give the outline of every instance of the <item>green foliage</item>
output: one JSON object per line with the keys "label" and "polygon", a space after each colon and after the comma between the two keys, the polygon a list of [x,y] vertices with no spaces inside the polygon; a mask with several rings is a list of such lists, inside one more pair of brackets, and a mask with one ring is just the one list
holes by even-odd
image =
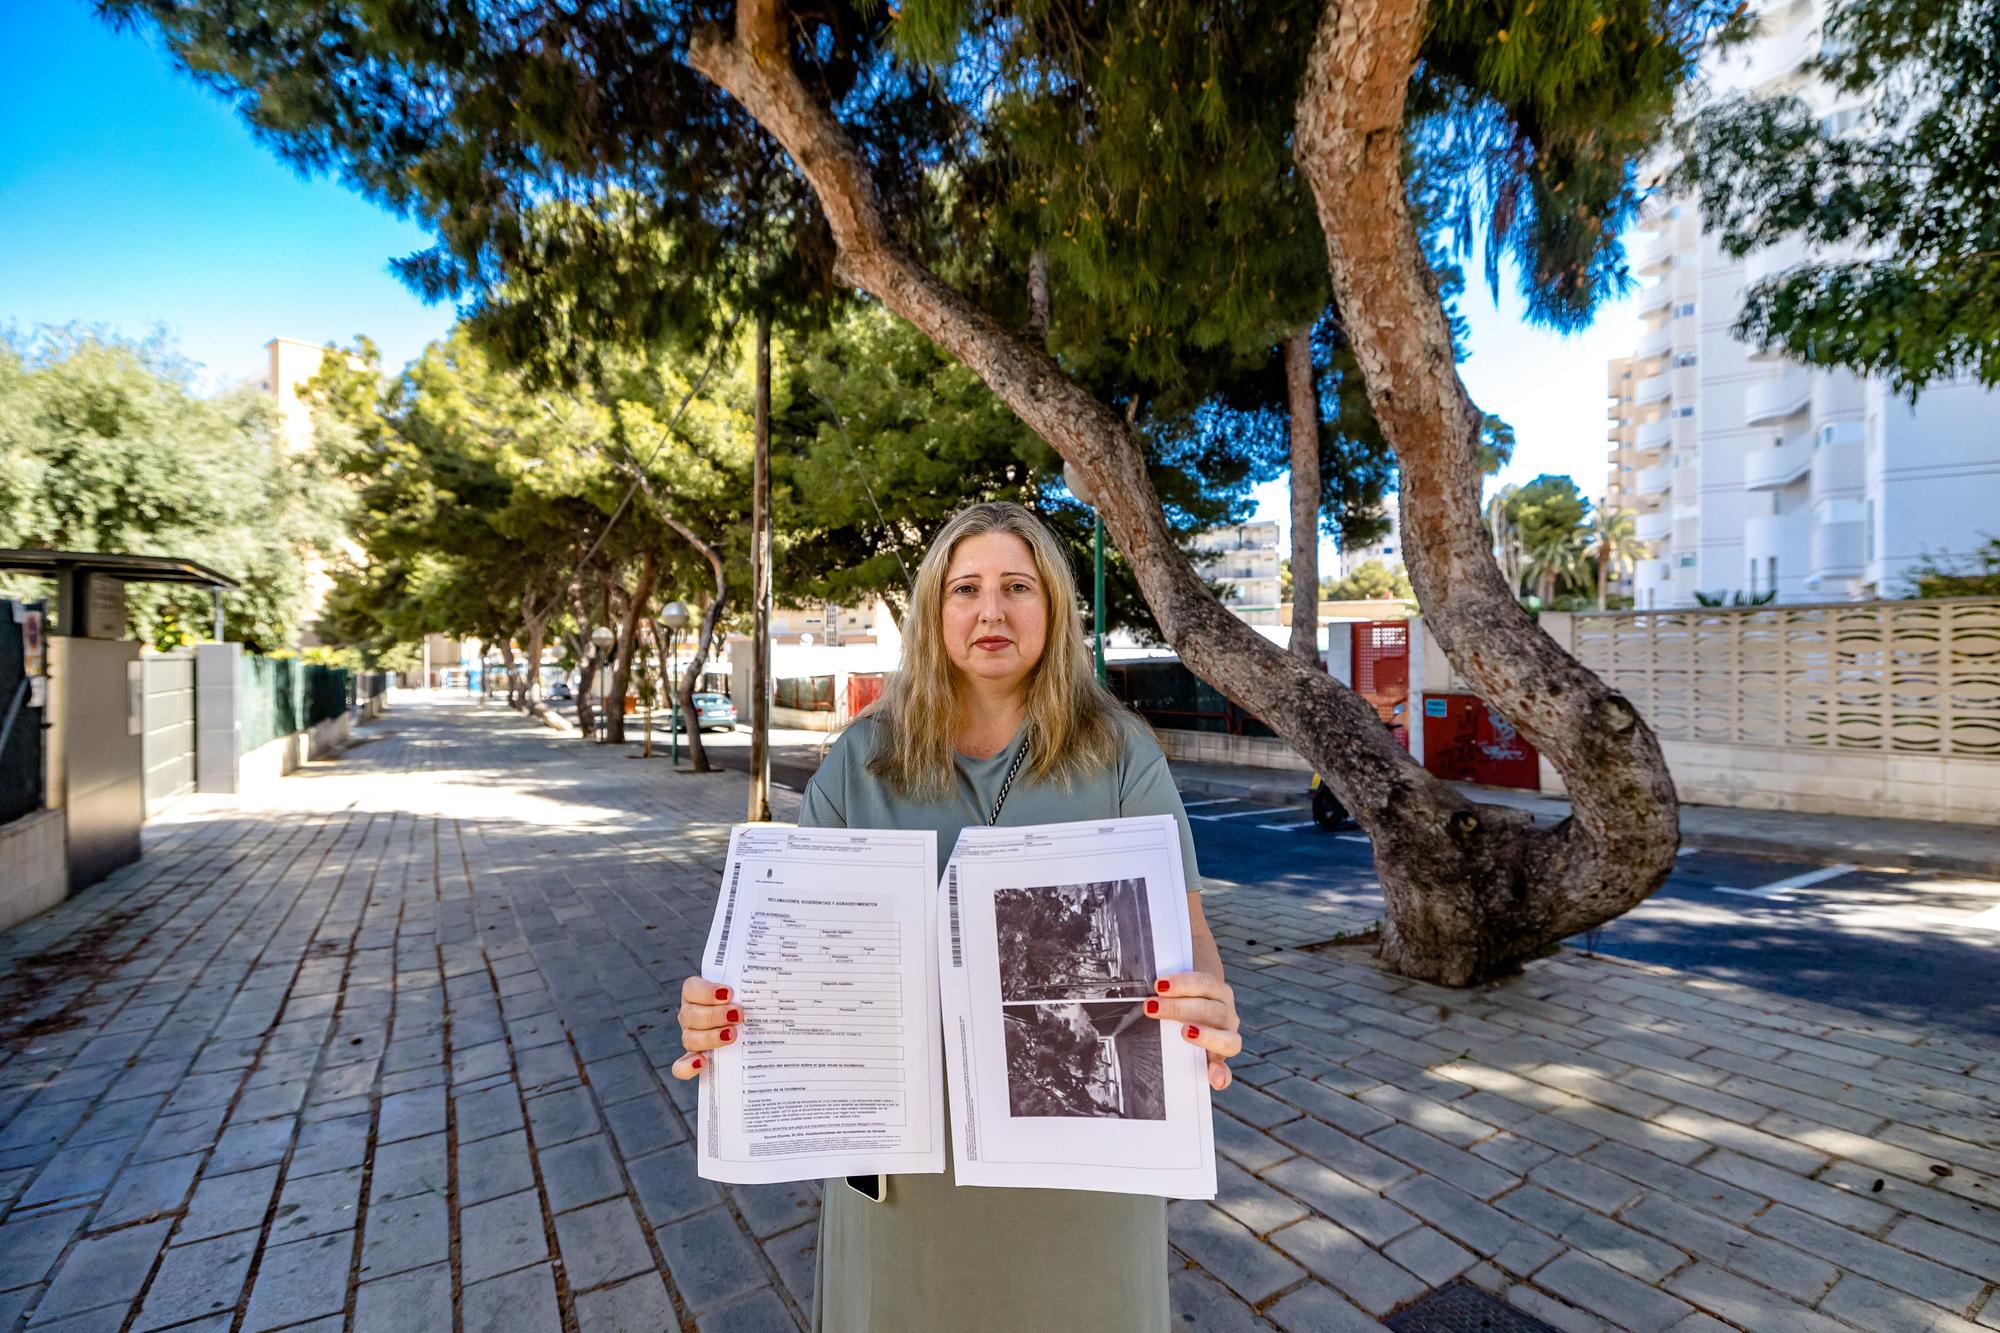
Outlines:
{"label": "green foliage", "polygon": [[463,326],[430,347],[398,377],[387,377],[363,355],[330,366],[310,387],[328,434],[346,441],[337,461],[361,492],[356,534],[367,562],[341,571],[326,621],[329,640],[355,649],[372,663],[434,631],[496,643],[517,636],[528,619],[567,610],[579,596],[599,616],[606,585],[628,587],[630,568],[642,552],[653,551],[663,568],[656,600],[702,601],[712,586],[709,569],[683,537],[664,525],[641,495],[625,501],[639,469],[675,514],[741,566],[747,559],[739,529],[747,517],[749,455],[748,386],[741,374],[722,374],[667,428],[690,384],[674,358],[598,357],[602,380],[573,392],[544,388],[493,360]]}
{"label": "green foliage", "polygon": [[1776,600],[1776,589],[1747,593],[1739,589],[1732,592],[1711,592],[1697,591],[1693,594],[1698,605],[1705,607],[1743,607],[1770,604]]}
{"label": "green foliage", "polygon": [[1379,560],[1372,559],[1362,563],[1343,579],[1322,581],[1320,597],[1327,600],[1368,600],[1388,598],[1415,600],[1406,567],[1400,562],[1391,565]]}
{"label": "green foliage", "polygon": [[1907,574],[1914,596],[1921,598],[1979,597],[2000,597],[2000,537],[1990,537],[1965,557],[1956,557],[1947,552],[1933,556],[1927,555],[1912,566]]}
{"label": "green foliage", "polygon": [[1595,569],[1588,559],[1592,533],[1587,523],[1591,507],[1570,477],[1544,474],[1524,485],[1502,487],[1488,506],[1488,522],[1494,533],[1496,553],[1504,575],[1522,596],[1533,595],[1536,605],[1550,609],[1563,593],[1594,596]]}
{"label": "green foliage", "polygon": [[[192,390],[189,370],[161,343],[123,341],[91,329],[71,328],[0,340],[0,546],[176,556],[197,560],[243,584],[224,598],[225,634],[263,653],[294,646],[306,597],[306,556],[334,546],[347,508],[344,494],[314,453],[287,453],[278,435],[274,404],[248,388],[205,399]],[[127,588],[128,612],[135,636],[166,649],[208,638],[214,625],[208,590],[134,583]]]}
{"label": "green foliage", "polygon": [[1814,73],[1850,101],[1864,99],[1857,124],[1820,120],[1797,94],[1731,97],[1694,111],[1675,131],[1683,159],[1671,185],[1699,192],[1705,220],[1732,256],[1796,240],[1817,256],[1752,285],[1737,325],[1738,335],[1812,365],[1886,377],[1905,394],[1968,371],[1989,387],[2000,380],[2000,176],[2000,0],[1843,0],[1830,15]]}

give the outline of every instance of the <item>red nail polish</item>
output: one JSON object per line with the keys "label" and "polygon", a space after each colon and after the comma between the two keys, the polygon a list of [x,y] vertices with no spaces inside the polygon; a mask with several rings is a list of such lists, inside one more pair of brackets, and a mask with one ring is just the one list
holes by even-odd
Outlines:
{"label": "red nail polish", "polygon": [[714,995],[717,1002],[725,1001],[729,999],[732,990],[727,986],[717,986]]}
{"label": "red nail polish", "polygon": [[1145,1011],[1148,1016],[1158,1016],[1160,1009],[1158,1000],[1147,1000],[1145,1003]]}
{"label": "red nail polish", "polygon": [[725,1028],[720,1032],[720,1040],[724,1042],[730,1042],[733,1038],[733,1029]]}
{"label": "red nail polish", "polygon": [[1194,1040],[1198,1038],[1200,1034],[1200,1029],[1194,1025],[1190,1025],[1185,1028],[1184,1033],[1185,1037],[1190,1040]]}
{"label": "red nail polish", "polygon": [[1169,990],[1169,983],[1164,980],[1156,981],[1156,989],[1159,994],[1166,994]]}
{"label": "red nail polish", "polygon": [[740,1010],[732,1008],[726,1012],[726,1021],[732,1023],[736,1023],[741,1021],[741,1017]]}
{"label": "red nail polish", "polygon": [[697,1070],[703,1067],[703,1060],[699,1057],[695,1057],[691,1062],[691,1068]]}

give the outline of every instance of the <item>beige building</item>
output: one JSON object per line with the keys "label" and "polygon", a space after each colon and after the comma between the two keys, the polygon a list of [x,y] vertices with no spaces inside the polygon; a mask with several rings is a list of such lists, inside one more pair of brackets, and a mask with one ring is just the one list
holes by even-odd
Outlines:
{"label": "beige building", "polygon": [[1221,599],[1225,607],[1248,624],[1269,626],[1280,624],[1280,566],[1279,529],[1276,521],[1260,521],[1218,528],[1195,537],[1187,548],[1204,579],[1227,584]]}
{"label": "beige building", "polygon": [[[1607,369],[1607,418],[1608,474],[1600,506],[1607,511],[1632,513],[1637,537],[1646,544],[1648,552],[1671,532],[1671,514],[1666,512],[1667,486],[1654,484],[1663,475],[1655,469],[1667,455],[1671,438],[1670,402],[1648,389],[1646,401],[1639,401],[1639,384],[1651,377],[1659,355],[1649,357],[1631,356],[1612,359]],[[1607,590],[1614,595],[1631,595],[1632,581],[1629,573]],[[1645,488],[1639,485],[1642,475],[1647,481]]]}
{"label": "beige building", "polygon": [[[310,449],[314,440],[310,408],[302,397],[299,389],[320,370],[328,350],[325,346],[285,337],[275,337],[267,343],[264,369],[242,382],[273,399],[278,408],[280,440],[286,452],[296,454]],[[324,559],[315,551],[306,557],[307,602],[303,611],[300,647],[316,646],[320,642],[314,630],[334,584]],[[359,545],[343,540],[344,553],[357,562],[365,558]]]}
{"label": "beige building", "polygon": [[830,602],[813,602],[794,607],[773,605],[770,622],[770,635],[772,643],[830,647],[849,645],[885,645],[900,653],[901,635],[886,603],[877,597],[868,605],[843,606]]}

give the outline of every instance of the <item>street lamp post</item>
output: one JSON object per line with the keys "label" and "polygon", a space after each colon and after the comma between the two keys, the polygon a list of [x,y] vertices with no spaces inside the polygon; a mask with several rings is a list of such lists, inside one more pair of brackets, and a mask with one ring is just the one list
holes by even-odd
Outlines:
{"label": "street lamp post", "polygon": [[[678,769],[679,755],[680,720],[676,653],[677,634],[688,624],[689,616],[686,607],[676,600],[663,605],[657,622],[667,630],[667,661],[664,673],[670,698],[672,747],[671,762]],[[698,709],[696,716],[689,719],[690,729],[698,724]]]}
{"label": "street lamp post", "polygon": [[616,640],[616,633],[608,627],[600,625],[591,631],[590,640],[597,653],[597,680],[599,696],[599,705],[597,723],[597,742],[602,743],[607,727],[606,709],[608,705],[608,678],[605,668],[607,651]]}
{"label": "street lamp post", "polygon": [[1107,681],[1104,652],[1104,615],[1105,591],[1104,534],[1101,512],[1094,503],[1094,496],[1067,465],[1063,475],[1066,486],[1079,502],[1091,507],[1093,511],[1093,553],[1094,567],[1092,611],[1095,668],[1100,685]]}

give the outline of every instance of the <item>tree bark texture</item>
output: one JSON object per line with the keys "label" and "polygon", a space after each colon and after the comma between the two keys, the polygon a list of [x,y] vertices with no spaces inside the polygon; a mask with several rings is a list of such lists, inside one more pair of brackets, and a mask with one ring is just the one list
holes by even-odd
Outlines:
{"label": "tree bark texture", "polygon": [[749,761],[748,821],[768,821],[771,817],[769,794],[769,750],[770,702],[772,698],[770,628],[772,601],[772,573],[770,465],[770,326],[768,317],[760,315],[756,323],[752,531],[752,732]]}
{"label": "tree bark texture", "polygon": [[[1618,740],[1599,747],[1650,750],[1656,782],[1621,780],[1621,801],[1641,831],[1621,845],[1618,829],[1574,821],[1543,835],[1520,812],[1475,806],[1417,766],[1384,729],[1373,706],[1320,670],[1263,639],[1211,596],[1169,529],[1137,441],[1116,412],[1081,388],[1031,339],[1002,325],[912,259],[887,232],[867,170],[826,109],[816,103],[792,68],[784,16],[776,0],[739,0],[733,35],[709,26],[694,33],[688,63],[737,99],[782,145],[818,196],[838,248],[837,270],[968,366],[1080,474],[1135,575],[1165,635],[1191,670],[1266,722],[1319,770],[1372,838],[1387,905],[1383,952],[1406,975],[1463,986],[1510,970],[1569,935],[1626,910],[1659,883],[1673,844],[1672,793],[1651,738],[1622,699],[1580,697],[1582,672],[1512,606],[1514,616],[1547,650],[1523,650],[1516,633],[1480,676],[1519,671],[1505,697],[1520,698],[1544,682],[1559,695],[1543,711],[1587,707]],[[1434,378],[1433,353],[1456,385],[1448,336],[1428,332],[1444,318],[1432,287],[1424,336],[1396,353],[1419,358],[1408,366],[1377,353],[1370,386],[1402,385],[1404,375]],[[1400,89],[1410,73],[1407,63],[1396,73],[1398,118],[1377,134],[1396,174],[1396,200],[1400,208]],[[1477,531],[1477,468],[1468,450],[1471,490],[1454,492],[1426,476],[1422,504],[1469,500]],[[1476,634],[1442,635],[1448,653],[1484,651]],[[1420,315],[1378,305],[1364,309],[1371,321]],[[1595,779],[1587,765],[1565,770],[1574,789]],[[1405,486],[1405,528],[1418,506]],[[1438,528],[1443,516],[1423,515],[1426,535]],[[1637,870],[1617,864],[1625,851],[1639,857]],[[1537,675],[1544,661],[1563,667],[1555,676]],[[1350,297],[1335,284],[1345,318]],[[1640,810],[1642,789],[1655,804]],[[1417,286],[1430,286],[1426,265]]]}
{"label": "tree bark texture", "polygon": [[1317,558],[1319,540],[1320,470],[1318,395],[1311,359],[1309,324],[1287,339],[1283,350],[1290,411],[1290,498],[1292,601],[1289,650],[1319,668],[1317,605],[1319,578]]}
{"label": "tree bark texture", "polygon": [[1483,812],[1437,810],[1450,834],[1377,859],[1390,909],[1384,952],[1397,967],[1422,976],[1452,971],[1446,961],[1475,945],[1504,955],[1561,938],[1621,914],[1652,894],[1669,872],[1678,841],[1677,800],[1656,738],[1631,705],[1550,639],[1519,604],[1496,565],[1481,514],[1480,413],[1457,375],[1447,317],[1410,213],[1403,170],[1405,101],[1425,28],[1425,0],[1340,0],[1327,6],[1315,34],[1298,105],[1294,155],[1313,190],[1343,329],[1359,360],[1375,413],[1398,458],[1405,555],[1425,625],[1470,684],[1562,771],[1572,798],[1573,817],[1546,833]]}

